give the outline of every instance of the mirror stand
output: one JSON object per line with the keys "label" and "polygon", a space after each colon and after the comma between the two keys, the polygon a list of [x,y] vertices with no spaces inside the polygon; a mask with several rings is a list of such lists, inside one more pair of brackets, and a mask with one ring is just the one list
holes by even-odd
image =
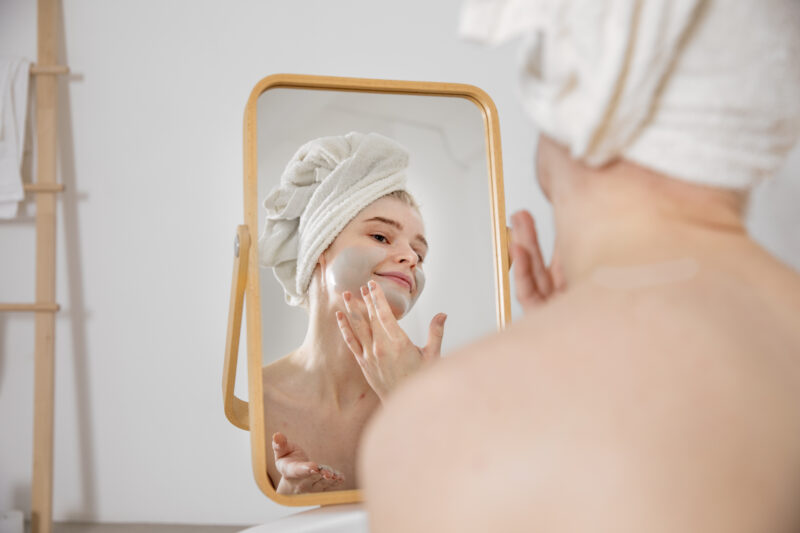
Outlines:
{"label": "mirror stand", "polygon": [[240,335],[242,324],[243,305],[248,271],[248,260],[251,241],[247,225],[238,225],[234,248],[234,263],[227,331],[222,383],[224,410],[226,416],[231,423],[240,429],[249,430],[249,404],[234,395]]}

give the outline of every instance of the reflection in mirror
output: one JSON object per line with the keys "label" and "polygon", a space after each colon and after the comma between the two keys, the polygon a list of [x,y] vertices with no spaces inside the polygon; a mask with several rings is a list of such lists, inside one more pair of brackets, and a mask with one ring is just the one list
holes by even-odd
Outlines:
{"label": "reflection in mirror", "polygon": [[[257,130],[258,153],[259,251],[263,356],[263,395],[269,477],[278,494],[291,494],[356,489],[355,458],[359,437],[370,416],[401,382],[453,348],[497,329],[497,318],[485,132],[481,113],[473,103],[459,98],[285,89],[271,89],[259,96]],[[375,287],[363,297],[360,289],[372,279]],[[415,359],[401,356],[408,347],[415,349]]]}

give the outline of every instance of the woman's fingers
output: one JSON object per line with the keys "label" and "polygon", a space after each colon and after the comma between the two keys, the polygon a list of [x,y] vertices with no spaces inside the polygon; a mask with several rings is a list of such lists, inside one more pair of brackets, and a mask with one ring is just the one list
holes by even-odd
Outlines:
{"label": "woman's fingers", "polygon": [[[378,310],[372,296],[371,291],[368,285],[364,285],[360,289],[364,304],[367,310],[373,338],[379,335],[385,337],[387,333],[384,328],[379,317]],[[375,283],[371,281],[370,283]]]}
{"label": "woman's fingers", "polygon": [[273,436],[272,441],[273,450],[276,462],[281,459],[289,456],[293,456],[302,460],[308,460],[303,450],[292,443],[280,432],[276,432]]}
{"label": "woman's fingers", "polygon": [[337,472],[325,469],[321,469],[319,478],[312,483],[308,492],[322,492],[336,488],[344,482],[344,476]]}
{"label": "woman's fingers", "polygon": [[272,445],[276,460],[286,455],[292,451],[288,449],[288,440],[282,433],[278,432],[273,435],[272,440]]}
{"label": "woman's fingers", "polygon": [[401,337],[404,333],[393,313],[382,289],[378,283],[371,279],[368,283],[368,289],[373,311],[386,334],[393,340]]}
{"label": "woman's fingers", "polygon": [[337,324],[344,340],[346,344],[355,357],[358,362],[361,363],[364,357],[363,348],[353,332],[348,320],[344,313],[340,311],[336,311]]}
{"label": "woman's fingers", "polygon": [[447,316],[445,313],[439,313],[431,321],[429,329],[428,341],[424,351],[423,352],[428,359],[438,358],[441,353],[441,348],[444,331],[444,326]]}
{"label": "woman's fingers", "polygon": [[304,477],[290,480],[289,484],[291,488],[291,493],[296,494],[301,494],[315,492],[314,487],[323,477],[320,472],[315,472]]}
{"label": "woman's fingers", "polygon": [[362,357],[369,356],[368,350],[372,348],[372,329],[369,318],[365,309],[362,310],[362,306],[353,295],[348,291],[344,291],[343,296],[349,325],[356,338],[360,344]]}
{"label": "woman's fingers", "polygon": [[344,481],[345,477],[342,473],[335,469],[329,466],[323,465],[319,465],[321,473],[325,479],[336,483]]}
{"label": "woman's fingers", "polygon": [[538,292],[541,296],[545,298],[552,292],[553,288],[552,280],[542,257],[540,247],[533,217],[528,211],[519,211],[512,216],[513,238],[514,243],[520,246],[526,253],[530,260],[530,270]]}
{"label": "woman's fingers", "polygon": [[557,292],[564,290],[566,286],[566,280],[561,266],[560,255],[557,247],[553,253],[550,267],[550,271],[553,282],[554,290]]}
{"label": "woman's fingers", "polygon": [[532,261],[525,249],[518,245],[512,243],[511,248],[511,252],[514,259],[514,272],[515,290],[517,299],[526,310],[531,306],[541,303],[543,300],[537,289],[532,269]]}
{"label": "woman's fingers", "polygon": [[376,345],[371,352],[375,352],[375,348],[378,346],[383,346],[384,342],[391,339],[388,333],[383,326],[378,315],[378,311],[373,300],[370,289],[366,286],[362,286],[360,290],[369,318],[369,322],[372,338]]}
{"label": "woman's fingers", "polygon": [[288,480],[297,481],[321,474],[317,464],[313,462],[294,461],[289,460],[283,462],[279,468],[276,462],[276,467],[281,475]]}
{"label": "woman's fingers", "polygon": [[554,251],[552,264],[549,268],[545,265],[540,248],[533,218],[527,211],[519,211],[512,216],[513,233],[510,251],[514,265],[514,277],[517,299],[526,311],[531,308],[542,304],[565,286],[565,280],[558,261],[558,254]]}
{"label": "woman's fingers", "polygon": [[524,238],[520,213],[515,213],[512,217],[512,225],[513,229],[512,238],[510,245],[510,253],[512,258],[516,297],[522,306],[526,308],[541,301],[541,297],[537,291],[535,276],[533,270],[533,260],[528,249],[521,244]]}
{"label": "woman's fingers", "polygon": [[305,493],[320,492],[332,489],[342,484],[345,478],[344,475],[333,469],[322,465],[316,465],[316,469],[313,473],[291,480],[292,492],[296,494]]}
{"label": "woman's fingers", "polygon": [[364,304],[367,310],[368,317],[371,323],[375,320],[377,320],[377,313],[375,309],[370,295],[367,286],[361,286],[360,291]]}

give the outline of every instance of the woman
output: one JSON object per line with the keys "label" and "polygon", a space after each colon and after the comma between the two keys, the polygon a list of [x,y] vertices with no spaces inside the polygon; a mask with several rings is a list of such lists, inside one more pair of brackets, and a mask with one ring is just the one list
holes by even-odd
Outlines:
{"label": "woman", "polygon": [[[423,289],[425,280],[422,265],[428,249],[421,214],[412,197],[404,190],[408,153],[395,142],[376,134],[351,133],[344,136],[316,139],[301,147],[289,163],[279,185],[264,201],[269,215],[258,245],[262,265],[272,267],[286,294],[287,303],[304,307],[310,317],[305,339],[297,349],[263,369],[266,431],[273,436],[268,473],[278,493],[291,494],[355,488],[355,461],[357,441],[368,418],[400,381],[439,355],[445,315],[439,314],[432,320],[428,345],[421,349],[414,346],[395,322],[409,311]],[[364,333],[369,330],[389,353],[376,354]]]}
{"label": "woman", "polygon": [[[800,274],[768,253],[746,233],[745,199],[758,182],[775,173],[800,135],[800,1],[784,0],[754,2],[706,1],[568,0],[556,1],[472,1],[469,20],[484,38],[516,31],[525,33],[521,94],[541,134],[537,149],[537,179],[553,208],[556,244],[566,288],[545,305],[536,306],[539,280],[529,277],[520,299],[530,310],[506,330],[459,351],[393,396],[365,434],[362,457],[363,486],[372,532],[438,531],[659,532],[800,532]],[[516,264],[543,274],[530,216],[515,216]],[[437,434],[419,447],[417,435]],[[542,275],[544,291],[556,282]]]}

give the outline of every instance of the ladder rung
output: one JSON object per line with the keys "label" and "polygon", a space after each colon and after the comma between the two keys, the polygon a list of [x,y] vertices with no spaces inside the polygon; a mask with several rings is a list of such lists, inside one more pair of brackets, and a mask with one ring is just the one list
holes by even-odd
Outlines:
{"label": "ladder rung", "polygon": [[35,64],[30,66],[30,75],[37,75],[49,74],[53,75],[64,74],[69,74],[69,69],[67,66],[59,65],[39,65]]}
{"label": "ladder rung", "polygon": [[54,184],[44,183],[31,183],[29,184],[24,184],[24,190],[27,192],[41,193],[54,192],[64,192],[64,185],[55,183]]}
{"label": "ladder rung", "polygon": [[21,303],[8,303],[4,304],[0,303],[0,311],[13,311],[36,312],[55,312],[59,311],[60,307],[58,304],[52,303],[35,303],[31,304]]}

